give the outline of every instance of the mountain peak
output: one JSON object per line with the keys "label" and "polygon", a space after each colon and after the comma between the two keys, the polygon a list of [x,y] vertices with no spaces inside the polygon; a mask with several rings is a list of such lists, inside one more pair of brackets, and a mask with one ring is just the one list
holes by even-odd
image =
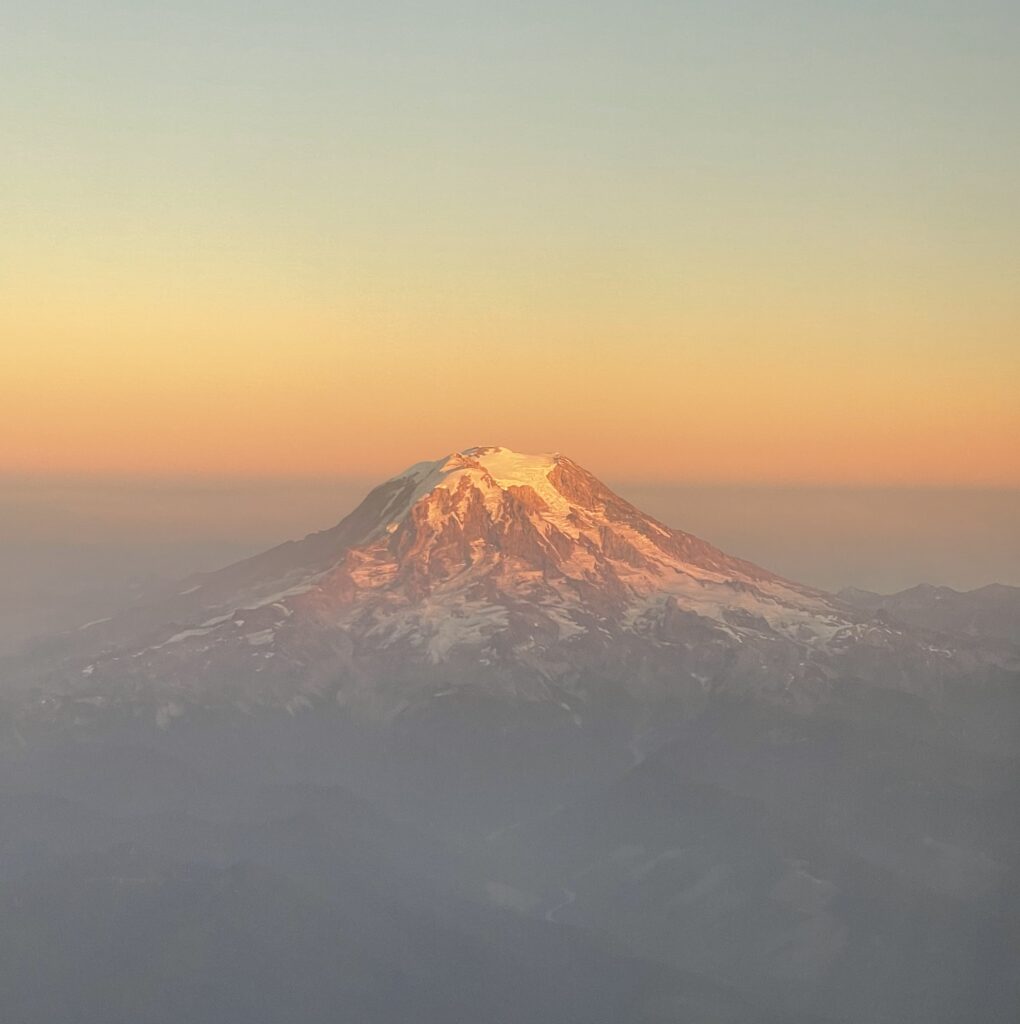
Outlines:
{"label": "mountain peak", "polygon": [[454,489],[463,475],[484,477],[503,490],[516,486],[544,487],[550,473],[563,459],[559,454],[525,454],[500,446],[477,446],[450,453],[435,461],[417,463],[393,478],[391,482],[414,480],[416,499],[439,486],[449,490]]}

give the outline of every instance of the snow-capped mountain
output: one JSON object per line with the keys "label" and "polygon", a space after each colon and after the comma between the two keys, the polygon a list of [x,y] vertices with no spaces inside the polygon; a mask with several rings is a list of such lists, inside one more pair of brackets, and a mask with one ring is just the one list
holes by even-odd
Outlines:
{"label": "snow-capped mountain", "polygon": [[[339,525],[218,571],[191,577],[111,618],[52,639],[31,664],[0,665],[0,872],[7,891],[7,959],[20,964],[26,920],[60,955],[22,1006],[37,1006],[50,977],[79,976],[77,949],[108,949],[114,979],[137,946],[140,978],[158,986],[195,935],[213,935],[208,970],[184,971],[185,1018],[197,992],[252,991],[252,977],[292,976],[295,1006],[313,990],[327,1012],[367,1020],[429,1018],[495,1020],[809,1022],[898,1020],[1016,1020],[1015,970],[1008,956],[973,954],[1016,947],[1020,677],[1010,636],[934,630],[858,593],[840,599],[782,578],[646,516],[568,458],[478,447],[414,466],[378,487]],[[362,995],[378,988],[400,1006],[375,1016]],[[110,920],[131,930],[131,949],[94,926]],[[447,964],[468,958],[472,968],[450,980]],[[639,1001],[607,1002],[608,991],[635,993]]]}
{"label": "snow-capped mountain", "polygon": [[500,447],[479,447],[417,464],[373,490],[356,510],[334,528],[282,546],[223,570],[190,578],[165,598],[77,631],[68,654],[43,685],[44,700],[100,707],[136,699],[155,700],[163,723],[195,704],[281,705],[292,711],[322,698],[388,715],[413,703],[465,692],[518,700],[550,700],[572,714],[593,700],[627,695],[658,699],[745,686],[788,702],[817,700],[839,679],[858,678],[909,689],[932,677],[966,670],[975,656],[878,620],[821,592],[791,582],[655,520],[615,494],[588,472],[563,455],[525,455]]}

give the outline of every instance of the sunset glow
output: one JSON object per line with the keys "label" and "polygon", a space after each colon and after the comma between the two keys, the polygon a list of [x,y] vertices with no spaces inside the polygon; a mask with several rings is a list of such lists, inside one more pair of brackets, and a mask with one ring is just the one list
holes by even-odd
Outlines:
{"label": "sunset glow", "polygon": [[1015,270],[1020,152],[1004,124],[1016,123],[1018,19],[998,5],[960,25],[951,11],[828,6],[763,15],[751,3],[733,20],[712,4],[648,9],[642,19],[611,5],[583,32],[569,9],[520,9],[509,22],[461,4],[343,12],[315,3],[285,17],[270,4],[238,21],[189,9],[105,3],[85,14],[45,6],[14,18],[2,127],[11,150],[0,166],[5,213],[0,245],[0,473],[380,477],[416,459],[482,442],[568,452],[615,479],[1017,486],[1020,482],[1020,311]]}
{"label": "sunset glow", "polygon": [[21,341],[3,348],[1,374],[8,390],[0,412],[1,470],[16,473],[270,476],[289,475],[385,476],[420,458],[495,439],[526,450],[561,449],[617,477],[719,481],[1017,485],[1020,481],[1018,460],[1020,359],[1005,341],[970,347],[944,338],[919,345],[854,341],[847,327],[822,329],[814,344],[805,325],[798,339],[771,339],[705,319],[695,325],[679,310],[674,325],[627,326],[625,344],[598,323],[479,323],[360,322],[354,312],[267,309],[253,288],[251,309],[234,308],[234,327],[221,323],[222,308],[176,316],[171,309],[116,306],[53,313],[4,310],[5,334]]}

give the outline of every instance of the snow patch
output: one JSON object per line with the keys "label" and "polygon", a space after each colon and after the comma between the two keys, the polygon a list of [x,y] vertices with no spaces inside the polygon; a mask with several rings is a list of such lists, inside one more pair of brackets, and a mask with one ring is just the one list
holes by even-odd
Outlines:
{"label": "snow patch", "polygon": [[106,617],[99,619],[90,621],[79,627],[78,626],[78,631],[82,631],[97,625],[111,621],[112,617]]}
{"label": "snow patch", "polygon": [[167,640],[160,644],[154,646],[149,650],[157,650],[172,644],[178,643],[189,638],[206,635],[211,632],[214,627],[209,626],[184,630],[172,636]]}

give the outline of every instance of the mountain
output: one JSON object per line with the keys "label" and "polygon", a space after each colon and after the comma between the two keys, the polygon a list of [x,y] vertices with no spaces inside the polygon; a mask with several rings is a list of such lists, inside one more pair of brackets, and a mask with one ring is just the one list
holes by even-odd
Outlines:
{"label": "mountain", "polygon": [[949,587],[922,584],[887,596],[850,587],[839,592],[838,597],[847,604],[875,613],[882,612],[888,619],[909,627],[939,631],[987,641],[997,640],[1015,644],[1020,636],[1020,588],[994,584],[962,592]]}
{"label": "mountain", "polygon": [[1013,952],[1020,940],[1020,638],[1009,625],[902,611],[853,592],[833,596],[785,579],[648,517],[566,457],[478,447],[414,466],[378,487],[338,526],[151,595],[110,618],[53,638],[29,659],[5,662],[0,707],[0,1018],[25,1021],[328,1020],[560,1021],[1015,1024],[1020,1006]]}
{"label": "mountain", "polygon": [[65,637],[34,679],[37,709],[47,713],[72,701],[78,713],[144,703],[163,726],[198,706],[281,707],[293,712],[327,700],[383,719],[433,700],[466,696],[517,702],[544,701],[569,716],[583,716],[600,704],[627,699],[696,701],[707,692],[753,692],[763,698],[807,705],[833,698],[842,680],[910,692],[1010,663],[1010,651],[991,658],[972,639],[938,640],[735,557],[641,512],[563,455],[525,455],[497,447],[470,449],[416,465],[376,488],[340,525],[212,573],[191,577],[171,592]]}

